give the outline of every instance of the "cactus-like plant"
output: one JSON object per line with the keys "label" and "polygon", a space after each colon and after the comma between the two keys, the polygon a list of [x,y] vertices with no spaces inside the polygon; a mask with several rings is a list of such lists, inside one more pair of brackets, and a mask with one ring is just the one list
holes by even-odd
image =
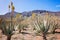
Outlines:
{"label": "cactus-like plant", "polygon": [[[45,21],[44,22],[38,22],[36,21],[34,22],[34,26],[37,32],[42,33],[43,34],[43,38],[44,40],[48,40],[46,39],[46,35],[48,31],[49,30],[50,24],[47,23],[45,24],[45,23],[44,23]],[[48,24],[47,26],[46,24]]]}
{"label": "cactus-like plant", "polygon": [[11,40],[11,36],[13,35],[12,31],[13,33],[13,28],[9,25],[10,26],[6,27],[6,22],[4,20],[2,23],[2,30],[3,34],[7,36],[7,40]]}
{"label": "cactus-like plant", "polygon": [[29,24],[34,27],[35,31],[41,35],[42,34],[43,35],[43,39],[46,40],[47,40],[46,36],[48,32],[50,27],[50,24],[47,17],[46,19],[45,17],[40,15],[39,18],[37,15],[37,19],[36,19],[31,23],[33,24]]}

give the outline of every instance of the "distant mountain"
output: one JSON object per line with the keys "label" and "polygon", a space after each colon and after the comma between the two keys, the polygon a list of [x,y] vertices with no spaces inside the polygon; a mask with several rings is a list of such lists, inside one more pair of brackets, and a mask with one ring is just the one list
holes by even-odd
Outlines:
{"label": "distant mountain", "polygon": [[[9,18],[10,17],[12,12],[9,12],[4,15]],[[19,13],[14,11],[13,14],[14,12],[13,16],[15,17],[17,13],[18,14]]]}
{"label": "distant mountain", "polygon": [[37,14],[43,13],[48,11],[44,10],[34,10],[32,11],[26,12],[22,12],[22,15],[25,16],[31,16],[33,12],[34,13],[38,13]]}
{"label": "distant mountain", "polygon": [[[48,12],[48,13],[53,15],[58,16],[60,17],[60,12],[55,12],[43,10],[35,10],[27,12],[26,12],[19,13],[21,14],[24,16],[28,16],[28,17],[32,15],[32,13],[40,14]],[[0,15],[0,18],[10,18],[10,16],[12,12],[8,12],[4,15]],[[15,17],[17,13],[18,15],[19,12],[14,11],[14,15],[13,16]]]}
{"label": "distant mountain", "polygon": [[47,12],[49,11],[43,10],[34,10],[31,12],[36,13],[42,13]]}
{"label": "distant mountain", "polygon": [[23,12],[21,13],[25,16],[31,16],[32,14],[33,13],[40,14],[48,12],[48,13],[56,16],[60,16],[60,12],[55,12],[43,10],[35,10],[27,12]]}

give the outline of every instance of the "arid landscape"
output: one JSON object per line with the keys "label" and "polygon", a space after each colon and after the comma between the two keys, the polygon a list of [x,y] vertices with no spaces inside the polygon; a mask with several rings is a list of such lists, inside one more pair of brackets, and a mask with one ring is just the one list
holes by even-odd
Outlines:
{"label": "arid landscape", "polygon": [[[27,1],[21,1],[20,3],[19,0],[18,1],[9,0],[9,2],[7,0],[6,3],[4,3],[8,5],[8,11],[6,10],[7,12],[4,13],[5,10],[4,11],[1,11],[1,13],[0,13],[1,15],[0,15],[0,40],[60,40],[60,9],[55,9],[55,7],[53,6],[54,5],[54,2],[57,2],[58,3],[58,1],[55,0],[55,1],[48,1],[48,0],[45,1],[42,1],[42,0],[38,1],[35,0],[35,1],[33,1],[31,0],[31,3],[27,0]],[[21,11],[24,10],[23,12],[17,12],[17,9],[16,8],[18,8],[18,11],[20,11],[19,8],[23,9]],[[5,8],[6,6],[5,4],[4,7],[3,6],[0,7],[0,8],[3,10],[3,8]],[[4,2],[4,1],[1,1],[1,2]],[[2,12],[4,15],[2,15]],[[9,3],[9,5],[7,3]],[[18,4],[17,6],[16,4]],[[45,4],[44,6],[43,4]],[[2,9],[1,7],[3,7]],[[41,10],[40,8],[42,8]],[[30,11],[29,9],[31,9]],[[25,10],[27,10],[26,12]],[[59,3],[60,3],[60,0]],[[13,2],[14,2],[14,5]],[[42,5],[41,5],[42,2]],[[59,7],[59,6],[56,6]],[[56,5],[56,3],[55,4]],[[35,4],[37,4],[35,5]],[[38,4],[40,4],[38,5]],[[51,4],[49,5],[49,4]],[[45,9],[45,8],[47,8]],[[50,11],[50,10],[52,10]],[[41,2],[40,1],[41,1]],[[1,3],[0,3],[1,4]],[[3,3],[2,3],[3,4]],[[19,4],[18,3],[19,3]],[[22,3],[22,4],[21,4]],[[15,6],[14,6],[15,5]],[[24,6],[23,5],[24,5]],[[34,6],[33,6],[34,5]],[[40,6],[39,5],[40,5]],[[43,6],[42,6],[43,5]],[[39,7],[38,6],[39,6]],[[7,8],[6,9],[7,9]],[[51,8],[52,8],[52,9]],[[53,11],[54,10],[54,11]],[[56,10],[57,10],[57,11]],[[58,10],[59,10],[59,11]]]}
{"label": "arid landscape", "polygon": [[[31,12],[29,16],[29,12],[27,12],[28,14],[27,15],[23,15],[23,13],[12,12],[14,13],[13,18],[12,18],[12,25],[11,25],[11,17],[10,16],[11,13],[8,13],[4,15],[1,15],[1,18],[0,18],[0,40],[60,40],[60,18],[59,18],[59,12],[56,12],[56,14],[55,14],[55,12],[48,12],[48,11],[46,11],[44,12],[44,10],[36,10]],[[43,33],[45,34],[46,39],[44,37]],[[11,35],[11,38],[8,36]],[[10,39],[7,39],[7,38],[10,38]],[[9,16],[8,18],[7,16]],[[3,29],[3,28],[5,28]],[[42,11],[42,12],[41,11]],[[26,14],[26,13],[25,14]],[[56,15],[57,14],[57,15]],[[43,24],[43,25],[42,25]],[[11,29],[10,29],[11,28]],[[12,34],[11,33],[12,33]],[[45,33],[46,33],[46,34]]]}

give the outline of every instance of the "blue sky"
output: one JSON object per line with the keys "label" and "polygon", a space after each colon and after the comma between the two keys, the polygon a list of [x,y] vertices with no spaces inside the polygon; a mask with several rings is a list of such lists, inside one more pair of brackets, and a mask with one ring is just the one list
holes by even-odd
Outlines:
{"label": "blue sky", "polygon": [[[37,10],[43,10],[56,11],[60,11],[60,0],[12,0],[12,2],[13,2],[15,7],[15,11],[20,12],[28,11]],[[2,15],[8,12],[9,12],[8,9],[8,7],[10,0],[0,0],[0,15]]]}

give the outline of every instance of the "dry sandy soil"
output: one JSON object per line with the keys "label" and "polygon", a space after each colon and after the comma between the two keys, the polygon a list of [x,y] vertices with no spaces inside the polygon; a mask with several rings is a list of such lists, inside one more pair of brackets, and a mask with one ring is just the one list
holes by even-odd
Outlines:
{"label": "dry sandy soil", "polygon": [[[43,40],[43,37],[41,36],[32,35],[31,33],[29,34],[23,34],[20,33],[12,35],[11,40]],[[48,34],[47,37],[48,40],[60,40],[60,33],[57,33],[53,34]],[[7,36],[3,35],[1,29],[0,32],[0,40],[6,40],[7,38]],[[58,28],[56,31],[60,31]]]}

